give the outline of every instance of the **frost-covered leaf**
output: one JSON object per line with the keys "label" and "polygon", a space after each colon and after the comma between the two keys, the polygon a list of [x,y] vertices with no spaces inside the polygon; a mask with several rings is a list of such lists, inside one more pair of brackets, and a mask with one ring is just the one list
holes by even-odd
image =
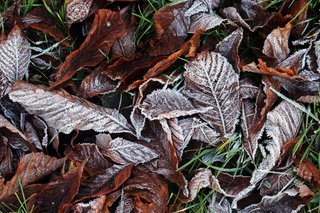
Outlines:
{"label": "frost-covered leaf", "polygon": [[92,4],[93,2],[93,0],[69,0],[67,4],[66,5],[66,16],[70,23],[76,22],[78,21],[82,21],[87,18],[88,15]]}
{"label": "frost-covered leaf", "polygon": [[129,26],[131,27],[127,27],[125,33],[121,37],[116,40],[112,48],[111,52],[113,55],[113,57],[118,56],[122,56],[128,58],[129,58],[134,55],[135,49],[136,51],[135,36],[135,27]]}
{"label": "frost-covered leaf", "polygon": [[11,90],[9,89],[16,80],[21,80],[25,74],[28,70],[29,62],[30,64],[31,52],[30,45],[26,38],[22,34],[21,29],[16,25],[9,34],[8,37],[3,39],[0,44],[0,98]]}
{"label": "frost-covered leaf", "polygon": [[240,112],[240,103],[239,75],[232,67],[225,57],[218,53],[212,52],[206,52],[201,54],[193,61],[185,65],[186,72],[184,73],[185,79],[185,87],[183,94],[190,99],[195,107],[202,108],[212,107],[212,109],[200,114],[201,117],[222,134],[232,134],[238,121],[238,117]]}
{"label": "frost-covered leaf", "polygon": [[57,169],[62,166],[64,159],[59,159],[46,155],[42,153],[31,153],[24,156],[20,161],[18,167],[14,176],[9,181],[4,184],[4,182],[0,180],[0,200],[3,201],[8,197],[12,195],[19,190],[20,184],[24,187],[39,180],[40,180],[50,174]]}
{"label": "frost-covered leaf", "polygon": [[278,28],[272,31],[267,37],[264,44],[262,52],[267,56],[271,58],[275,58],[278,62],[281,62],[287,58],[288,58],[290,50],[288,44],[289,46],[289,41],[288,43],[290,33],[292,27],[290,23],[283,28],[278,27]]}
{"label": "frost-covered leaf", "polygon": [[230,63],[235,67],[233,68],[238,69],[238,66],[240,62],[240,58],[239,56],[238,49],[243,37],[243,30],[242,28],[238,28],[238,29],[234,31],[228,36],[218,43],[216,47],[215,52],[219,53],[223,56],[227,58],[229,63]]}
{"label": "frost-covered leaf", "polygon": [[72,207],[72,211],[78,213],[87,213],[102,212],[106,203],[106,196],[104,195],[101,196],[92,200],[88,202],[84,202],[78,203],[73,206]]}
{"label": "frost-covered leaf", "polygon": [[266,149],[270,152],[268,156],[262,161],[257,170],[253,172],[251,183],[256,183],[268,174],[270,170],[272,170],[280,156],[281,152],[281,148],[283,144],[292,138],[295,137],[299,129],[302,120],[302,111],[286,101],[282,101],[279,105],[267,114],[266,129],[267,134],[272,138]]}
{"label": "frost-covered leaf", "polygon": [[246,78],[241,80],[240,81],[240,95],[241,99],[248,99],[246,98],[255,99],[257,97],[260,91],[260,89],[255,83],[255,82],[248,78]]}
{"label": "frost-covered leaf", "polygon": [[210,30],[220,25],[226,20],[224,19],[218,15],[214,14],[200,13],[202,14],[199,14],[192,16],[190,26],[188,30],[188,33],[194,33],[199,30],[206,31]]}
{"label": "frost-covered leaf", "polygon": [[132,128],[124,117],[117,110],[100,107],[85,100],[69,94],[65,91],[48,91],[47,89],[23,82],[17,82],[13,88],[9,95],[10,99],[21,104],[30,113],[38,116],[44,119],[49,126],[55,128],[60,132],[68,134],[74,129],[83,130],[94,130],[98,132],[123,133],[125,132],[133,134]]}
{"label": "frost-covered leaf", "polygon": [[128,164],[132,163],[136,164],[143,163],[150,161],[158,157],[159,155],[157,152],[141,144],[126,140],[122,138],[116,138],[108,143],[107,149],[103,150],[102,153],[113,161],[120,164]]}
{"label": "frost-covered leaf", "polygon": [[185,13],[185,16],[190,17],[197,14],[206,13],[211,13],[212,15],[212,9],[219,6],[220,0],[194,0],[188,9]]}
{"label": "frost-covered leaf", "polygon": [[247,0],[242,0],[240,4],[237,8],[233,7],[228,7],[223,9],[223,12],[224,16],[232,21],[238,22],[244,27],[248,29],[253,32],[260,28],[264,27],[272,17],[269,13],[260,6],[257,1]]}
{"label": "frost-covered leaf", "polygon": [[208,111],[208,110],[213,107],[209,106],[205,106],[203,107],[199,106],[195,107],[187,98],[183,96],[180,92],[172,90],[157,90],[147,96],[143,103],[141,105],[141,113],[151,120],[157,120],[174,118],[182,116],[190,115],[195,114],[202,112]]}

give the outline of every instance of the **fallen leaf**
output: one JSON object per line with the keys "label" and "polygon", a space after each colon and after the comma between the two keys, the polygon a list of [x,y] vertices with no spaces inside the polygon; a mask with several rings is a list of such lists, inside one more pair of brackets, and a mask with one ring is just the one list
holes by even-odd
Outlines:
{"label": "fallen leaf", "polygon": [[299,177],[300,177],[308,182],[313,183],[318,187],[319,187],[320,173],[317,167],[309,160],[305,158],[303,159],[300,158],[302,157],[299,157],[294,160],[296,167],[295,169]]}
{"label": "fallen leaf", "polygon": [[119,164],[127,165],[128,164],[139,164],[147,162],[152,160],[158,157],[159,155],[156,151],[147,147],[142,144],[126,140],[122,138],[117,138],[107,143],[109,144],[106,145],[106,149],[102,150],[102,153],[113,161]]}
{"label": "fallen leaf", "polygon": [[93,2],[93,0],[68,0],[66,6],[66,17],[69,21],[70,24],[75,22],[82,21],[88,17],[90,9]]}
{"label": "fallen leaf", "polygon": [[88,202],[90,203],[84,202],[78,203],[73,206],[72,207],[72,212],[79,213],[89,213],[100,212],[104,212],[106,211],[104,205],[105,207],[106,200],[106,196],[104,195],[101,196],[96,198],[90,201]]}
{"label": "fallen leaf", "polygon": [[123,31],[124,25],[119,12],[113,12],[110,10],[102,9],[97,11],[94,21],[90,29],[90,31],[85,40],[79,48],[68,55],[65,61],[60,68],[56,75],[56,81],[52,87],[56,87],[60,85],[68,80],[78,71],[85,67],[93,67],[97,65],[104,60],[104,55],[109,53],[112,46],[116,39],[124,33]]}
{"label": "fallen leaf", "polygon": [[0,45],[0,77],[1,81],[0,90],[0,98],[6,94],[10,91],[12,84],[17,80],[21,80],[27,72],[30,61],[31,55],[31,50],[29,49],[30,45],[26,38],[22,34],[21,29],[16,25],[9,34],[7,38],[2,38]]}
{"label": "fallen leaf", "polygon": [[62,90],[58,91],[48,91],[47,89],[35,86],[34,85],[22,82],[17,82],[14,86],[9,96],[11,100],[20,103],[31,114],[37,115],[45,120],[49,126],[55,128],[60,132],[68,134],[74,129],[83,130],[88,130],[92,129],[98,132],[123,133],[129,133],[133,134],[133,130],[126,120],[117,110],[105,108],[91,103],[83,99],[73,96]]}
{"label": "fallen leaf", "polygon": [[211,107],[214,108],[204,113],[201,113],[200,116],[223,135],[233,133],[235,126],[238,121],[238,117],[240,112],[240,104],[239,76],[228,62],[226,58],[215,52],[204,52],[197,57],[196,59],[185,65],[186,72],[184,73],[185,81],[185,88],[183,92],[184,95],[189,98],[195,107]]}
{"label": "fallen leaf", "polygon": [[180,92],[172,90],[157,90],[152,93],[146,97],[144,101],[141,105],[141,113],[151,120],[157,120],[174,118],[182,116],[191,115],[205,112],[213,108],[211,107],[196,107],[184,96]]}
{"label": "fallen leaf", "polygon": [[54,171],[61,167],[63,163],[64,159],[59,159],[46,155],[42,153],[31,153],[24,156],[20,161],[18,167],[14,176],[4,184],[3,180],[0,180],[0,200],[5,201],[8,197],[13,195],[14,193],[18,192],[20,185],[24,187],[36,182],[49,175]]}

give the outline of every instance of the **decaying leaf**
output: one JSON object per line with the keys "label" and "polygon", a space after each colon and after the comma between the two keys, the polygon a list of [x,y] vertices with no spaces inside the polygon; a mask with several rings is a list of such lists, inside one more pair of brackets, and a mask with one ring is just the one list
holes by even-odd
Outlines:
{"label": "decaying leaf", "polygon": [[88,15],[90,10],[90,8],[93,2],[93,0],[69,0],[67,4],[66,5],[66,16],[67,18],[70,22],[71,23],[79,21],[83,21]]}
{"label": "decaying leaf", "polygon": [[5,184],[3,180],[0,180],[0,201],[5,201],[8,197],[12,195],[19,190],[19,186],[25,187],[26,186],[40,180],[50,174],[57,169],[62,166],[64,160],[51,157],[42,153],[31,153],[24,156],[20,161],[17,169],[15,174],[12,179],[7,181]]}
{"label": "decaying leaf", "polygon": [[72,208],[73,213],[74,212],[81,213],[89,213],[100,212],[104,212],[106,211],[104,207],[106,202],[106,196],[104,195],[101,196],[88,202],[83,202],[75,204]]}
{"label": "decaying leaf", "polygon": [[68,134],[74,129],[83,130],[88,130],[92,129],[98,132],[123,133],[133,133],[133,129],[122,115],[115,110],[101,107],[93,104],[83,99],[71,95],[64,91],[53,91],[51,92],[44,88],[38,87],[34,85],[22,82],[17,82],[10,93],[10,99],[21,104],[30,113],[38,116],[44,119],[49,126],[55,128],[59,131]]}
{"label": "decaying leaf", "polygon": [[119,164],[124,164],[124,165],[133,163],[134,164],[144,163],[153,160],[153,159],[158,157],[159,155],[156,151],[149,148],[148,147],[141,144],[129,141],[122,138],[117,138],[107,143],[106,150],[102,150],[102,153],[113,161]]}
{"label": "decaying leaf", "polygon": [[298,176],[302,178],[308,182],[314,183],[317,187],[319,187],[320,173],[316,166],[309,160],[307,159],[303,159],[301,160],[299,156],[297,159],[295,159],[296,168],[295,168],[298,175]]}
{"label": "decaying leaf", "polygon": [[120,12],[113,12],[110,10],[102,9],[97,11],[94,21],[91,26],[90,31],[85,40],[79,48],[70,54],[60,68],[56,76],[57,80],[53,86],[55,87],[60,85],[71,78],[76,72],[85,67],[93,67],[95,66],[104,60],[104,55],[108,54],[113,44],[116,40],[123,32],[124,24],[119,13]]}
{"label": "decaying leaf", "polygon": [[22,80],[22,79],[28,70],[29,62],[30,64],[31,52],[30,45],[26,38],[22,34],[21,29],[17,26],[15,26],[10,33],[7,38],[2,38],[0,45],[0,77],[1,81],[0,88],[0,97],[4,96],[5,94],[9,92],[12,85],[16,80]]}
{"label": "decaying leaf", "polygon": [[174,118],[182,116],[190,115],[208,111],[208,110],[213,108],[211,107],[205,107],[207,106],[201,107],[196,107],[185,97],[181,93],[177,91],[169,90],[157,90],[147,96],[143,103],[141,105],[141,111],[145,116],[151,120],[157,120]]}
{"label": "decaying leaf", "polygon": [[272,31],[267,37],[264,44],[262,52],[267,56],[275,59],[279,62],[280,62],[286,59],[289,55],[290,50],[288,46],[289,44],[288,39],[289,41],[289,37],[291,30],[292,26],[289,22],[284,28],[280,28],[280,27]]}
{"label": "decaying leaf", "polygon": [[232,134],[238,121],[238,117],[240,112],[240,107],[239,96],[240,92],[239,83],[239,74],[236,73],[225,57],[218,53],[212,52],[206,52],[201,54],[193,61],[192,61],[185,66],[186,72],[184,73],[185,79],[185,89],[182,93],[190,99],[195,107],[212,107],[212,109],[200,114],[201,117],[222,134]]}

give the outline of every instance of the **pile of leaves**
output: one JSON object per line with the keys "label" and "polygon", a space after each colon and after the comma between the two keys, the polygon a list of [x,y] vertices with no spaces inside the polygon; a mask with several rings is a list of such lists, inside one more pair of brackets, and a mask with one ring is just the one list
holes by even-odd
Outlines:
{"label": "pile of leaves", "polygon": [[317,13],[320,6],[318,1],[306,0],[243,0],[239,1],[207,0],[167,1],[103,0],[43,0],[1,1],[0,86],[0,212],[7,212],[227,212],[276,212],[319,211],[320,117],[320,38]]}

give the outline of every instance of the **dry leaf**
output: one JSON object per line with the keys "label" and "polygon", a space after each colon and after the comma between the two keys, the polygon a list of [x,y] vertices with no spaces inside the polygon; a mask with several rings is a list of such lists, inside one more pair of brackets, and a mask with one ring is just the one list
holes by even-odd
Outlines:
{"label": "dry leaf", "polygon": [[213,108],[205,113],[201,113],[200,116],[223,135],[233,133],[235,126],[238,121],[238,117],[240,112],[240,103],[239,76],[228,62],[226,58],[215,52],[206,52],[201,54],[194,60],[189,63],[185,66],[186,72],[184,73],[185,79],[185,89],[182,93],[190,99],[195,107],[200,108],[212,107]]}
{"label": "dry leaf", "polygon": [[21,31],[19,27],[15,26],[10,33],[7,38],[3,39],[0,44],[0,77],[1,81],[0,88],[0,97],[1,97],[8,93],[13,83],[17,80],[22,80],[22,79],[28,70],[29,62],[30,64],[31,52],[30,45],[26,38],[23,36]]}
{"label": "dry leaf", "polygon": [[69,23],[73,23],[78,21],[82,21],[88,17],[90,9],[93,2],[93,0],[68,0],[66,6],[66,16],[69,21]]}
{"label": "dry leaf", "polygon": [[127,121],[117,110],[105,108],[91,103],[83,99],[71,95],[64,91],[53,91],[51,92],[46,89],[22,82],[17,82],[14,86],[9,96],[11,100],[20,103],[31,114],[37,115],[45,120],[49,126],[55,128],[59,131],[68,134],[74,129],[83,130],[94,130],[98,132],[123,133],[129,133],[133,134],[133,128],[129,125]]}
{"label": "dry leaf", "polygon": [[191,115],[207,111],[213,107],[196,107],[185,97],[181,93],[177,91],[171,90],[157,90],[147,96],[143,103],[141,105],[141,113],[151,120],[157,120],[174,118],[182,116]]}

